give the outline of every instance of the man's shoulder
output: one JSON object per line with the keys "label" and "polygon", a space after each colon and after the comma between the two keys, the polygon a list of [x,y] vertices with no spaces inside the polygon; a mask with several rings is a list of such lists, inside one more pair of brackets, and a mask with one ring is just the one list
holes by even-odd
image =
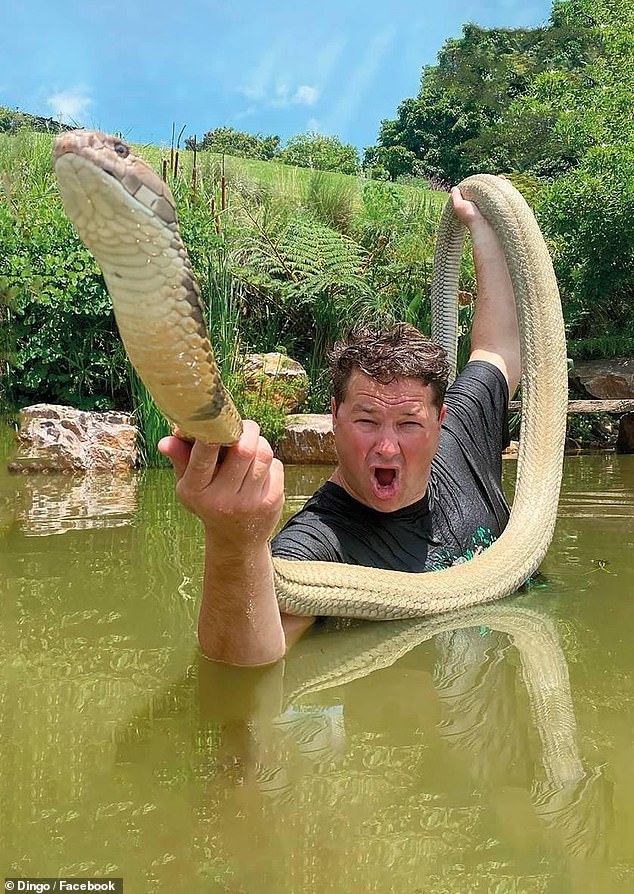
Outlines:
{"label": "man's shoulder", "polygon": [[452,429],[469,431],[483,429],[487,431],[499,429],[499,433],[506,439],[505,432],[509,395],[506,379],[501,370],[490,362],[481,360],[471,360],[465,366],[459,375],[447,390],[444,401],[447,410],[443,424],[443,429]]}
{"label": "man's shoulder", "polygon": [[482,385],[499,389],[500,394],[507,402],[509,398],[507,380],[501,369],[494,364],[486,360],[476,359],[471,359],[465,365],[462,370],[447,390],[447,395],[461,392],[467,387]]}

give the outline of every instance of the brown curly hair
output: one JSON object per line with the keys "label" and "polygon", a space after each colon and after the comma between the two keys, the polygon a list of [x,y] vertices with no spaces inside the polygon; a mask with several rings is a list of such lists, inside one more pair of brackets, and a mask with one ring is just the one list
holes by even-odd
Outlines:
{"label": "brown curly hair", "polygon": [[336,343],[329,357],[332,395],[338,406],[345,398],[348,381],[355,368],[381,384],[388,384],[397,379],[409,377],[419,379],[423,384],[431,387],[433,403],[440,411],[448,382],[449,366],[445,351],[437,344],[424,336],[414,326],[404,323],[398,323],[388,328],[379,330],[364,326],[354,329]]}

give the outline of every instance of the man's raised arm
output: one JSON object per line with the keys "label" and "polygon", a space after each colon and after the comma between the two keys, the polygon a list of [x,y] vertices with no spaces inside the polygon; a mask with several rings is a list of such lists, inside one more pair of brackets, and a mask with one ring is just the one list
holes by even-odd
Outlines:
{"label": "man's raised arm", "polygon": [[518,324],[513,290],[502,248],[494,231],[473,203],[464,199],[456,186],[452,191],[452,198],[456,215],[469,229],[472,242],[478,289],[472,328],[470,360],[487,360],[499,368],[506,377],[509,387],[509,398],[513,397],[521,376],[521,359]]}

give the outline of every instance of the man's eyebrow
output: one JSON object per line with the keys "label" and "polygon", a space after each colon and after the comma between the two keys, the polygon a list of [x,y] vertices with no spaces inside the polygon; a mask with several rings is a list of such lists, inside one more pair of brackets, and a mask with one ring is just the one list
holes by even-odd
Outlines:
{"label": "man's eyebrow", "polygon": [[[369,415],[375,415],[380,412],[380,408],[370,405],[356,402],[352,406],[350,411],[357,413],[361,413]],[[421,409],[421,404],[417,402],[414,408],[403,408],[401,411],[404,416],[418,416]]]}
{"label": "man's eyebrow", "polygon": [[354,403],[351,408],[353,412],[357,412],[362,413],[374,415],[378,412],[378,408],[370,405],[366,405],[361,403]]}

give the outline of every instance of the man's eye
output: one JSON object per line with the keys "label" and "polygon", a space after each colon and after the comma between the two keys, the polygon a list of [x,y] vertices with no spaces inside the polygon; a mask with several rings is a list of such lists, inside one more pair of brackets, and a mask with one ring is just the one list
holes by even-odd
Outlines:
{"label": "man's eye", "polygon": [[423,427],[421,423],[413,421],[406,421],[401,423],[401,427],[407,428],[414,429],[422,428]]}

